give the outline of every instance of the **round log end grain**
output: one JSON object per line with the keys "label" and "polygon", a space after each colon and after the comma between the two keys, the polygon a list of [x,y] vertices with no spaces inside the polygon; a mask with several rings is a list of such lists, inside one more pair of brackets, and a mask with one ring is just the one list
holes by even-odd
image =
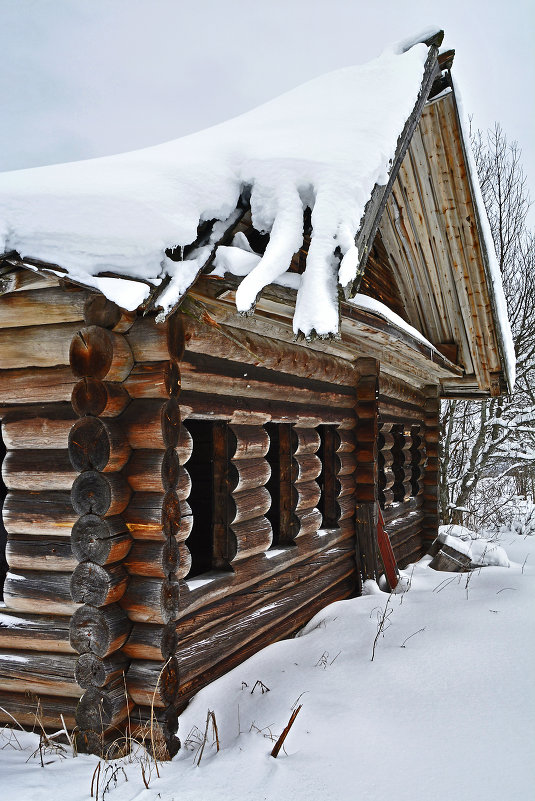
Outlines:
{"label": "round log end grain", "polygon": [[69,637],[71,646],[80,654],[90,652],[100,657],[104,657],[118,649],[123,645],[127,638],[131,628],[131,624],[125,611],[119,605],[115,604],[102,609],[87,605],[78,608],[71,617],[69,629]]}
{"label": "round log end grain", "polygon": [[74,424],[69,433],[68,445],[69,455],[73,468],[79,472],[92,469],[102,472],[108,463],[110,456],[110,440],[105,426],[102,421],[95,417],[83,417]]}
{"label": "round log end grain", "polygon": [[124,593],[128,580],[128,576],[125,570],[119,565],[114,565],[108,568],[89,562],[83,562],[76,567],[71,577],[70,587],[73,600],[78,603],[82,603],[97,607],[103,606],[116,602]]}
{"label": "round log end grain", "polygon": [[164,623],[169,623],[177,619],[179,610],[179,597],[180,595],[179,584],[176,578],[172,578],[163,580],[160,592],[160,602],[161,616]]}
{"label": "round log end grain", "polygon": [[119,415],[128,405],[130,398],[127,391],[122,384],[110,382],[104,382],[98,379],[86,376],[78,381],[72,390],[71,403],[76,414],[81,418],[87,415],[111,417]]}
{"label": "round log end grain", "polygon": [[125,479],[120,474],[109,474],[105,475],[94,470],[87,470],[78,476],[73,483],[71,491],[71,502],[76,513],[80,515],[90,514],[103,515],[111,515],[118,514],[123,511],[128,503],[131,492]]}
{"label": "round log end grain", "polygon": [[113,302],[109,300],[103,295],[99,293],[90,295],[86,300],[84,304],[84,319],[87,325],[95,325],[111,329],[118,324],[121,318],[121,309]]}
{"label": "round log end grain", "polygon": [[74,335],[70,348],[70,362],[74,375],[80,378],[86,376],[99,379],[103,379],[109,371],[113,358],[113,338],[107,330],[99,326],[93,325],[82,329]]}
{"label": "round log end grain", "polygon": [[169,490],[165,495],[163,499],[161,516],[162,528],[166,536],[175,536],[179,531],[181,519],[181,511],[180,502],[177,493],[173,490]]}

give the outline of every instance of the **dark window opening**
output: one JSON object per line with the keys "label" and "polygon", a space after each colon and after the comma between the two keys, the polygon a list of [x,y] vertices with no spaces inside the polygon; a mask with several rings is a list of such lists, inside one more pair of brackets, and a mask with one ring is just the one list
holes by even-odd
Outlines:
{"label": "dark window opening", "polygon": [[293,510],[292,497],[292,453],[291,449],[292,437],[292,424],[281,424],[269,423],[264,425],[270,440],[269,450],[265,457],[271,467],[271,476],[266,486],[271,497],[271,505],[266,515],[271,524],[273,533],[272,547],[276,547],[292,545],[297,523]]}
{"label": "dark window opening", "polygon": [[[6,557],[7,533],[3,523],[2,509],[7,492],[7,488],[3,481],[0,470],[0,600],[3,600],[3,589],[8,567]],[[0,427],[0,468],[6,455],[6,448],[2,438],[1,425]]]}
{"label": "dark window opening", "polygon": [[403,424],[397,424],[392,427],[392,432],[394,439],[394,444],[392,449],[393,459],[393,463],[392,468],[395,480],[393,486],[394,502],[405,502],[406,487],[405,485],[406,475],[405,463],[407,458],[405,452],[406,436]]}
{"label": "dark window opening", "polygon": [[192,556],[192,563],[188,578],[207,572],[212,569],[213,561],[214,473],[213,422],[187,419],[186,426],[192,436],[193,448],[191,456],[186,465],[191,478],[191,490],[188,502],[192,510],[193,522],[192,530],[186,542]]}
{"label": "dark window opening", "polygon": [[320,425],[317,430],[320,437],[320,444],[317,454],[321,462],[321,472],[317,480],[321,490],[321,494],[318,506],[322,516],[322,528],[338,528],[339,509],[337,501],[340,488],[337,477],[339,466],[339,460],[336,454],[338,443],[338,436],[334,425]]}

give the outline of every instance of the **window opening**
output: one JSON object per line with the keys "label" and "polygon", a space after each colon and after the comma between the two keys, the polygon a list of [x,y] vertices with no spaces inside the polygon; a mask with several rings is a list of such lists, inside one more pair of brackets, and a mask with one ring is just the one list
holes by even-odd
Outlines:
{"label": "window opening", "polygon": [[[7,533],[3,523],[3,517],[2,512],[3,506],[7,492],[7,488],[3,481],[0,469],[0,600],[3,600],[3,589],[8,567],[6,557]],[[3,440],[1,426],[0,424],[0,468],[6,455],[6,448]]]}
{"label": "window opening", "polygon": [[188,501],[192,511],[193,526],[190,534],[186,542],[191,554],[192,562],[188,577],[190,578],[212,570],[214,545],[213,540],[214,505],[214,469],[213,422],[209,421],[187,419],[186,426],[192,436],[193,444],[192,453],[186,466],[191,478],[191,489]]}
{"label": "window opening", "polygon": [[271,505],[266,515],[271,524],[273,533],[272,547],[294,545],[293,536],[296,526],[296,520],[293,512],[292,497],[292,424],[283,424],[269,423],[264,425],[270,440],[268,452],[265,457],[271,467],[271,476],[266,486],[271,497]]}
{"label": "window opening", "polygon": [[339,491],[339,483],[337,479],[338,467],[338,459],[336,453],[338,445],[338,438],[335,425],[320,425],[317,430],[320,437],[320,444],[317,454],[321,462],[321,472],[317,480],[321,493],[318,506],[322,516],[322,528],[338,528],[339,509],[337,501]]}

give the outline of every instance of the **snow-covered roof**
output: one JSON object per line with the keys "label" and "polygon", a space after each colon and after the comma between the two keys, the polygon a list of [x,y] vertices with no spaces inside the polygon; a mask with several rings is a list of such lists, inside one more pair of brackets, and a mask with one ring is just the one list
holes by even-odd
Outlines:
{"label": "snow-covered roof", "polygon": [[[74,281],[96,288],[123,308],[136,309],[159,286],[156,305],[168,314],[191,285],[226,229],[234,220],[240,199],[249,198],[254,228],[271,234],[264,255],[242,281],[235,298],[239,311],[252,309],[259,291],[285,273],[303,241],[303,210],[312,208],[312,235],[305,272],[298,291],[294,323],[296,331],[326,335],[338,332],[338,286],[353,282],[361,256],[354,242],[375,185],[386,185],[401,133],[413,110],[421,89],[429,47],[424,43],[392,46],[371,63],[329,73],[228,122],[165,144],[116,156],[1,174],[0,179],[0,250],[58,265]],[[209,239],[185,254],[184,260],[171,260],[165,251],[179,252],[196,241],[200,223],[215,220]]]}

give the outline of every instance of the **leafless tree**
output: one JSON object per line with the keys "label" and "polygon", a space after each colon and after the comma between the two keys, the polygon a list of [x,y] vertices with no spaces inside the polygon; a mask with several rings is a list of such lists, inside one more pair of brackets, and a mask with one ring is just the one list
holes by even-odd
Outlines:
{"label": "leafless tree", "polygon": [[517,360],[517,380],[513,395],[481,401],[448,400],[443,402],[442,415],[440,494],[441,515],[443,522],[492,527],[511,522],[521,498],[527,513],[535,498],[535,242],[533,233],[527,228],[527,215],[530,203],[525,177],[521,165],[521,153],[516,143],[509,144],[502,130],[498,125],[485,136],[478,132],[472,141],[480,183],[502,275]]}

